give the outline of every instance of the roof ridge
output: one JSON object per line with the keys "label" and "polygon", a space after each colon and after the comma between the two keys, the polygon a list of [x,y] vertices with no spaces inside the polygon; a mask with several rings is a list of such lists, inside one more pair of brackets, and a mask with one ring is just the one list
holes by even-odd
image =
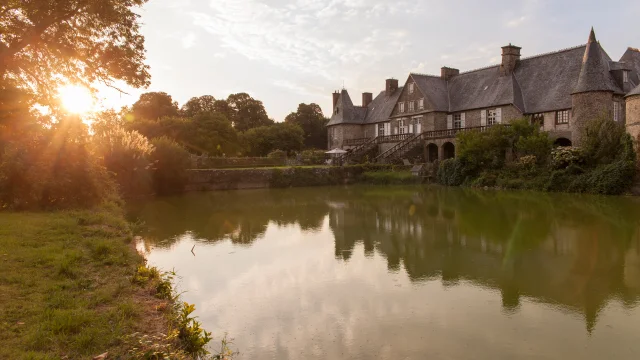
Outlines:
{"label": "roof ridge", "polygon": [[497,65],[493,64],[495,65],[491,65],[478,68],[462,72],[459,73],[459,75],[467,74],[483,70],[489,69],[494,67],[498,67],[500,66],[499,64]]}
{"label": "roof ridge", "polygon": [[526,57],[522,57],[520,61],[525,60],[537,58],[545,56],[552,55],[560,53],[578,49],[587,45],[588,44],[582,44],[576,46],[564,48],[559,50],[543,53]]}
{"label": "roof ridge", "polygon": [[430,74],[414,72],[410,72],[410,76],[411,75],[425,76],[428,77],[441,78],[441,76]]}

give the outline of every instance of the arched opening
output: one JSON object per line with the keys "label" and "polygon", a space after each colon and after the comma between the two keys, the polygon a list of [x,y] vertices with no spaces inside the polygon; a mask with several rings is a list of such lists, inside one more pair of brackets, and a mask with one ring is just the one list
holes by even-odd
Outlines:
{"label": "arched opening", "polygon": [[427,146],[427,156],[428,162],[432,163],[438,160],[438,146],[432,143]]}
{"label": "arched opening", "polygon": [[569,139],[561,137],[561,138],[556,139],[554,143],[555,146],[566,147],[570,147],[572,146],[572,142]]}
{"label": "arched opening", "polygon": [[446,161],[446,159],[450,159],[455,157],[455,147],[451,142],[447,142],[442,146],[443,150],[443,157]]}

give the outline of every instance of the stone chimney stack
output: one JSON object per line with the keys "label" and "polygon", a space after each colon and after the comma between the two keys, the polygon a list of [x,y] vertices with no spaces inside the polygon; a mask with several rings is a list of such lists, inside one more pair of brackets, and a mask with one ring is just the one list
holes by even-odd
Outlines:
{"label": "stone chimney stack", "polygon": [[398,88],[398,80],[396,79],[387,79],[386,82],[386,94],[387,96],[391,96]]}
{"label": "stone chimney stack", "polygon": [[459,75],[459,70],[457,69],[446,67],[442,67],[441,70],[441,78],[446,81],[447,81],[454,77],[455,76]]}
{"label": "stone chimney stack", "polygon": [[333,109],[331,110],[335,110],[336,107],[340,96],[340,93],[337,91],[336,91],[332,94],[333,96]]}
{"label": "stone chimney stack", "polygon": [[502,63],[500,67],[500,76],[511,75],[516,68],[520,60],[520,52],[521,48],[510,44],[507,46],[502,47]]}
{"label": "stone chimney stack", "polygon": [[366,92],[362,94],[362,107],[368,107],[368,105],[372,102],[373,98],[373,94],[368,92]]}

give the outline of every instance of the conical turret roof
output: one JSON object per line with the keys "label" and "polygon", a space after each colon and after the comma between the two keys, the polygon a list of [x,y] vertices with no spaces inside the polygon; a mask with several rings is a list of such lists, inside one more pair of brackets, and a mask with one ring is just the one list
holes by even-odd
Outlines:
{"label": "conical turret roof", "polygon": [[637,86],[630,92],[624,97],[628,97],[640,95],[640,85]]}
{"label": "conical turret roof", "polygon": [[609,91],[622,93],[609,72],[609,63],[611,60],[597,41],[594,30],[592,27],[586,47],[581,70],[578,81],[574,89],[573,94],[577,93],[599,91]]}

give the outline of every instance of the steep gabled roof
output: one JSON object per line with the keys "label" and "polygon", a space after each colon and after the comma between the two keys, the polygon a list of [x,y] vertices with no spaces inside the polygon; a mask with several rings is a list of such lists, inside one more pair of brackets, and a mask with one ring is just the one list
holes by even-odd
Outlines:
{"label": "steep gabled roof", "polygon": [[624,93],[619,87],[611,75],[609,65],[611,60],[597,41],[595,35],[593,28],[592,28],[583,58],[581,71],[576,86],[573,91],[574,94],[578,93],[596,91],[609,91],[617,93]]}
{"label": "steep gabled roof", "polygon": [[[364,117],[362,114],[362,111],[358,110],[354,105],[347,91],[343,89],[340,95],[335,109],[329,122],[326,126],[347,123],[362,124]],[[339,110],[336,112],[335,110]]]}
{"label": "steep gabled roof", "polygon": [[630,80],[635,86],[640,85],[640,50],[633,48],[628,48],[621,58],[619,62],[623,62],[627,65],[632,69],[629,75]]}
{"label": "steep gabled roof", "polygon": [[494,66],[461,74],[449,80],[448,89],[450,102],[449,111],[453,112],[509,104],[514,103],[514,80],[512,76],[500,76],[499,66]]}
{"label": "steep gabled roof", "polygon": [[375,123],[387,121],[391,115],[396,104],[403,90],[403,87],[399,87],[396,91],[389,96],[387,96],[385,91],[380,92],[378,96],[370,103],[367,109],[367,115],[366,113],[365,123]]}
{"label": "steep gabled roof", "polygon": [[447,82],[441,78],[431,75],[411,73],[410,76],[417,86],[419,90],[433,106],[435,111],[449,111],[449,102],[447,90]]}

